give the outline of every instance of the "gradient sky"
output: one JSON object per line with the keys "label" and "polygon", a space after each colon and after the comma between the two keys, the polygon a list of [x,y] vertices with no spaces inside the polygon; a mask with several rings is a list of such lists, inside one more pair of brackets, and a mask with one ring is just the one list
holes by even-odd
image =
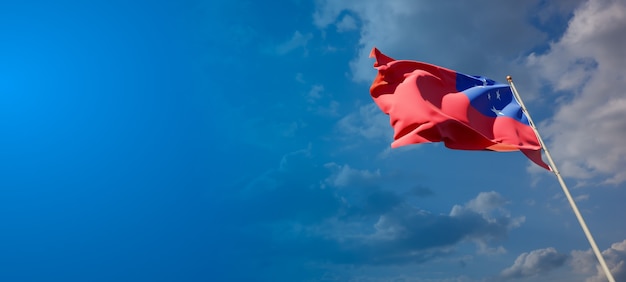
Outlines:
{"label": "gradient sky", "polygon": [[0,281],[531,281],[603,281],[590,248],[554,176],[531,163],[520,153],[450,151],[438,143],[390,149],[392,134],[388,119],[373,103],[368,88],[375,74],[369,52],[374,45],[391,57],[422,61],[504,82],[505,75],[512,75],[617,280],[626,280],[626,145],[626,75],[626,2],[616,0],[534,1],[449,1],[379,0],[183,1],[0,1]]}

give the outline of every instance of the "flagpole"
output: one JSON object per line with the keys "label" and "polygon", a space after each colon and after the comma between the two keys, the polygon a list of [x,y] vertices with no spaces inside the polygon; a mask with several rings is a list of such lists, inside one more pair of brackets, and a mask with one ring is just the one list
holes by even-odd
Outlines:
{"label": "flagpole", "polygon": [[515,87],[511,76],[507,76],[506,78],[511,87],[513,93],[520,105],[522,109],[526,114],[530,125],[536,135],[541,146],[544,151],[552,171],[556,176],[568,200],[570,205],[574,212],[599,262],[609,282],[615,282],[615,281],[598,247],[581,214],[578,209],[576,204],[569,191],[551,156],[536,127],[518,92]]}

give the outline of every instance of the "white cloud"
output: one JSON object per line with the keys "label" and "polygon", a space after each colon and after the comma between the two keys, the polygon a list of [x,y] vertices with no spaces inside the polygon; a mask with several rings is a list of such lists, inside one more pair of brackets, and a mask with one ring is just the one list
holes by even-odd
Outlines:
{"label": "white cloud", "polygon": [[513,278],[534,277],[543,274],[545,274],[563,265],[568,258],[567,254],[558,253],[553,247],[535,250],[528,253],[522,253],[515,261],[513,265],[503,270],[500,274],[502,278],[507,279]]}
{"label": "white cloud", "polygon": [[288,53],[296,49],[306,47],[308,41],[314,37],[311,33],[303,34],[298,31],[295,31],[292,37],[288,40],[276,46],[275,50],[278,55],[283,55]]}
{"label": "white cloud", "polygon": [[303,159],[307,159],[311,157],[312,144],[309,143],[306,149],[302,149],[295,151],[286,154],[281,158],[279,166],[279,170],[284,172],[289,171],[290,167],[299,166]]}
{"label": "white cloud", "polygon": [[[310,161],[312,148],[312,144],[308,144],[307,148],[302,149],[287,153],[281,157],[278,168],[270,169],[252,179],[239,191],[240,196],[251,197],[255,197],[261,194],[266,194],[276,189],[280,186],[280,181],[278,181],[278,175],[288,173],[292,173],[296,170],[301,169],[302,166],[306,167],[306,163]],[[243,174],[242,178],[246,176]]]}
{"label": "white cloud", "polygon": [[340,165],[333,163],[324,164],[326,168],[334,169],[334,173],[327,178],[325,182],[333,186],[338,187],[346,187],[352,185],[356,185],[376,179],[380,178],[381,175],[380,170],[373,171],[353,169],[348,165]]}
{"label": "white cloud", "polygon": [[[596,273],[591,277],[587,278],[585,282],[602,282],[607,280],[604,273],[600,267],[598,262],[591,250],[586,251],[572,251],[572,266],[578,273]],[[602,254],[612,274],[616,281],[626,281],[626,239],[624,241],[612,244],[610,248],[602,252]]]}
{"label": "white cloud", "polygon": [[380,110],[376,104],[372,103],[360,107],[359,111],[348,115],[341,119],[337,124],[337,128],[342,134],[350,136],[351,139],[355,139],[355,135],[370,140],[378,140],[391,141],[393,137],[393,131],[389,124],[389,117]]}
{"label": "white cloud", "polygon": [[307,82],[305,81],[302,73],[298,72],[297,74],[296,72],[295,80],[298,82],[303,84]]}
{"label": "white cloud", "polygon": [[494,191],[489,192],[481,192],[476,198],[469,201],[466,205],[467,208],[481,214],[486,215],[491,211],[495,209],[501,209],[507,202],[500,194]]}
{"label": "white cloud", "polygon": [[349,15],[345,15],[336,25],[338,33],[339,32],[344,32],[351,31],[357,29],[357,25],[356,21],[353,17]]}
{"label": "white cloud", "polygon": [[314,103],[321,98],[322,98],[322,93],[324,90],[324,86],[322,85],[317,84],[312,86],[307,95],[307,102],[312,103]]}
{"label": "white cloud", "polygon": [[506,212],[506,211],[503,207],[508,203],[500,194],[494,191],[489,192],[482,192],[477,195],[477,197],[469,201],[463,206],[459,205],[455,205],[450,212],[450,215],[453,216],[462,215],[468,211],[480,214],[487,219],[491,217],[491,213],[495,211]]}
{"label": "white cloud", "polygon": [[[497,192],[493,191],[489,192],[480,192],[477,197],[469,201],[463,205],[454,205],[448,216],[462,218],[471,215],[479,215],[485,222],[496,223],[500,226],[499,232],[503,234],[508,230],[519,227],[525,220],[524,216],[512,218],[509,212],[504,207],[508,202]],[[500,246],[493,248],[489,247],[487,243],[490,239],[500,237],[495,232],[485,230],[474,235],[466,237],[475,243],[479,249],[478,253],[487,254],[499,254],[506,253],[506,250]]]}
{"label": "white cloud", "polygon": [[325,89],[323,85],[317,84],[312,85],[305,97],[308,104],[307,109],[310,112],[312,112],[322,116],[338,116],[339,102],[331,99],[330,95],[324,93]]}
{"label": "white cloud", "polygon": [[[355,248],[351,251],[358,255],[358,259],[375,264],[402,264],[414,262],[423,262],[452,252],[455,246],[464,242],[473,242],[478,244],[477,254],[501,254],[506,252],[502,246],[492,247],[488,246],[492,241],[501,239],[506,237],[509,230],[515,227],[510,216],[486,217],[464,206],[455,206],[465,208],[449,215],[432,213],[409,204],[398,199],[392,208],[378,215],[373,227],[373,232],[366,228],[351,229],[353,234],[345,233],[351,228],[338,228],[344,231],[339,234],[325,233],[333,238],[350,239],[351,245]],[[350,221],[343,223],[334,221],[333,229]],[[474,198],[471,202],[476,202]]]}
{"label": "white cloud", "polygon": [[[525,18],[539,1],[519,1],[515,2],[497,1],[482,1],[462,2],[405,0],[389,1],[366,0],[358,1],[353,0],[341,1],[322,0],[318,2],[317,10],[314,15],[314,22],[319,28],[324,29],[337,23],[337,18],[347,11],[356,17],[361,24],[358,56],[352,62],[353,78],[357,81],[369,81],[374,77],[373,62],[368,58],[371,47],[376,46],[393,57],[420,60],[428,60],[433,63],[487,75],[486,70],[497,67],[511,66],[513,60],[521,55],[518,50],[526,50],[544,41],[546,36],[531,25]],[[488,6],[489,13],[468,13],[467,11],[480,9]]]}
{"label": "white cloud", "polygon": [[[493,242],[506,238],[514,220],[504,211],[498,216],[486,216],[476,211],[489,215],[501,210],[506,202],[501,196],[493,192],[482,193],[471,199],[455,214],[441,214],[418,208],[410,200],[411,196],[399,193],[394,189],[384,189],[377,185],[385,182],[380,172],[329,163],[323,166],[332,171],[326,183],[342,189],[321,189],[311,184],[319,180],[310,147],[284,155],[278,168],[263,175],[245,188],[248,192],[239,196],[246,200],[240,204],[242,209],[255,211],[241,218],[256,224],[263,218],[263,226],[281,235],[274,238],[261,237],[254,240],[254,244],[261,242],[263,246],[269,246],[267,259],[272,260],[285,256],[295,259],[304,259],[315,264],[326,263],[332,267],[349,265],[358,266],[392,266],[396,267],[411,266],[435,260],[448,259],[457,260],[455,249],[465,243],[478,243],[477,254],[501,254],[505,252],[504,247],[492,246]],[[349,197],[351,193],[363,198]]]}
{"label": "white cloud", "polygon": [[397,156],[405,154],[410,151],[417,150],[419,150],[420,146],[404,146],[396,148],[392,148],[389,146],[382,151],[377,155],[377,158],[381,159],[385,159],[389,158],[393,156]]}
{"label": "white cloud", "polygon": [[614,0],[589,0],[577,9],[564,35],[557,41],[552,43],[548,52],[540,55],[534,54],[528,57],[528,65],[546,79],[554,89],[569,92],[575,95],[573,99],[563,103],[553,118],[540,129],[550,141],[549,147],[563,175],[583,180],[599,176],[606,177],[605,183],[616,184],[626,181],[626,172],[622,168],[626,166],[626,148],[623,144],[626,134],[626,96],[622,95],[626,87],[626,75],[623,70],[626,61],[626,2]]}
{"label": "white cloud", "polygon": [[573,199],[577,202],[585,201],[589,199],[589,194],[584,194],[582,195],[577,196]]}

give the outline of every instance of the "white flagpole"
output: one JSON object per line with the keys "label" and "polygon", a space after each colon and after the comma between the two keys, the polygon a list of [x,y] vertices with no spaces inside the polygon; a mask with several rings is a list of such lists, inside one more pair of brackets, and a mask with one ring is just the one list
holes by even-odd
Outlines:
{"label": "white flagpole", "polygon": [[574,212],[600,264],[609,282],[615,282],[615,281],[598,247],[581,214],[578,209],[576,204],[569,191],[552,158],[535,125],[531,118],[531,117],[514,85],[511,76],[507,76],[506,78],[510,86],[515,97],[519,103],[522,109],[526,114],[530,125],[536,135],[549,163],[551,169],[556,176],[568,200],[570,205]]}

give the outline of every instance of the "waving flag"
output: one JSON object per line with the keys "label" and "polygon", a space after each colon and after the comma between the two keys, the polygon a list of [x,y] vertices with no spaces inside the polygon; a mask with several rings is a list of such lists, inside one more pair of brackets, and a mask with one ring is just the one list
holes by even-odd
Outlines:
{"label": "waving flag", "polygon": [[371,95],[382,111],[390,116],[390,122],[394,130],[394,140],[392,148],[413,144],[432,142],[443,142],[447,148],[463,150],[486,150],[502,152],[511,151],[520,151],[536,164],[549,170],[549,166],[541,158],[541,147],[527,117],[514,97],[509,85],[498,83],[485,77],[465,75],[442,67],[420,62],[404,60],[395,60],[381,53],[378,49],[374,48],[371,54],[376,60],[374,67],[379,71],[370,89]]}

